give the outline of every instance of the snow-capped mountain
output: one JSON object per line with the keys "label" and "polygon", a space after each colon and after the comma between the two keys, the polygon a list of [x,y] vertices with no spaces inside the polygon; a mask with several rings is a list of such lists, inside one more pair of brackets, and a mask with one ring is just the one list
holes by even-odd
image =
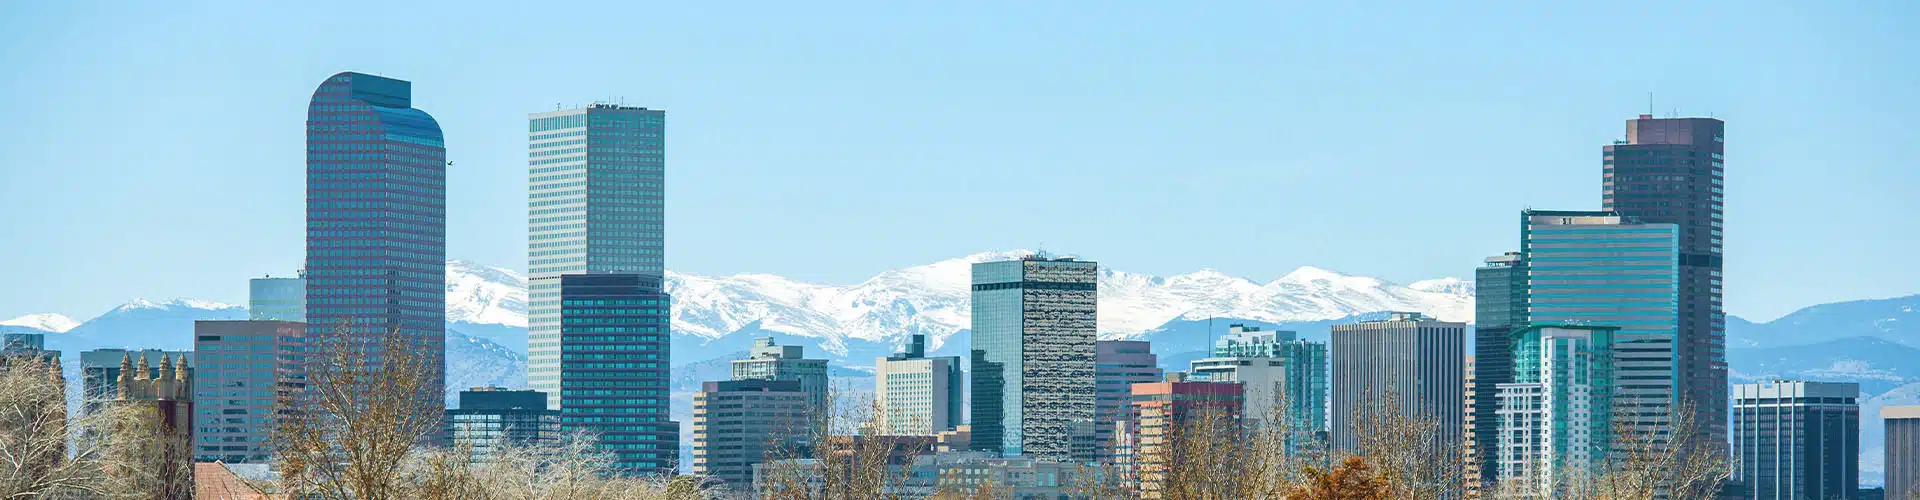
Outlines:
{"label": "snow-capped mountain", "polygon": [[76,327],[81,323],[66,316],[54,313],[40,313],[25,315],[0,322],[0,326],[15,327],[54,333],[64,333]]}
{"label": "snow-capped mountain", "polygon": [[[973,263],[1020,258],[1033,253],[1017,250],[970,255],[919,266],[883,272],[861,283],[845,286],[808,283],[768,274],[743,274],[717,278],[668,271],[665,285],[674,298],[672,325],[675,336],[692,336],[711,342],[739,331],[817,338],[819,346],[833,354],[848,355],[852,343],[893,345],[913,333],[926,334],[935,350],[954,334],[970,328],[970,268]],[[1472,283],[1450,278],[1422,281],[1410,286],[1306,266],[1263,284],[1209,269],[1167,278],[1130,273],[1103,266],[1099,286],[1099,326],[1105,338],[1133,338],[1177,319],[1236,318],[1275,323],[1330,320],[1379,311],[1421,311],[1450,321],[1472,321]],[[513,271],[455,260],[448,263],[449,322],[525,326],[525,277]]]}

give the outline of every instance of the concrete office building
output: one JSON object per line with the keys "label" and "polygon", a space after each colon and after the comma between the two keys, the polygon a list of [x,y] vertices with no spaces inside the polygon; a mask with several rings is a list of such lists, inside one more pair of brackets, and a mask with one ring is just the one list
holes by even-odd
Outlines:
{"label": "concrete office building", "polygon": [[1263,331],[1259,328],[1236,324],[1230,326],[1227,335],[1215,341],[1210,357],[1192,361],[1190,370],[1197,380],[1243,383],[1245,393],[1245,418],[1266,423],[1279,410],[1295,436],[1288,448],[1293,449],[1325,431],[1327,416],[1327,344],[1299,339],[1293,331]]}
{"label": "concrete office building", "polygon": [[[1019,260],[977,263],[972,266],[972,408],[973,445],[976,450],[1055,461],[1092,458],[1075,456],[1078,442],[1092,445],[1097,404],[1095,393],[1097,263],[1088,261],[1034,256]],[[1092,454],[1092,446],[1082,452]]]}
{"label": "concrete office building", "polygon": [[103,403],[117,398],[120,390],[119,381],[124,360],[131,359],[131,365],[147,367],[142,378],[148,380],[158,379],[163,358],[167,360],[185,360],[189,378],[196,365],[192,351],[166,351],[155,349],[137,350],[115,349],[100,349],[81,352],[83,413],[90,414]]}
{"label": "concrete office building", "polygon": [[1881,415],[1884,420],[1884,452],[1883,461],[1886,499],[1906,499],[1920,493],[1920,405],[1903,406],[1886,406],[1881,409]]}
{"label": "concrete office building", "polygon": [[309,340],[341,335],[378,346],[381,340],[397,335],[429,363],[433,376],[423,394],[439,406],[444,391],[445,313],[446,152],[440,128],[430,115],[411,106],[411,82],[347,71],[327,78],[314,92],[307,113],[306,316]]}
{"label": "concrete office building", "polygon": [[488,463],[496,451],[505,446],[522,447],[537,446],[559,441],[562,434],[559,410],[547,408],[548,398],[544,394],[530,390],[510,390],[498,387],[480,387],[459,392],[456,408],[446,410],[448,442],[458,449],[465,446],[473,463]]}
{"label": "concrete office building", "polygon": [[1512,363],[1508,337],[1515,329],[1527,326],[1526,273],[1522,254],[1516,251],[1486,258],[1484,267],[1478,268],[1475,273],[1474,378],[1475,387],[1485,387],[1485,397],[1474,397],[1469,416],[1469,426],[1473,428],[1468,454],[1473,458],[1469,472],[1481,472],[1477,486],[1490,486],[1497,478],[1496,453],[1479,447],[1489,447],[1498,442],[1496,412],[1498,401],[1494,394],[1498,384],[1511,382]]}
{"label": "concrete office building", "polygon": [[[1365,415],[1387,410],[1390,397],[1402,418],[1436,423],[1436,428],[1452,431],[1465,428],[1460,405],[1464,398],[1463,391],[1465,324],[1437,320],[1418,313],[1394,312],[1389,319],[1331,326],[1330,381],[1331,416]],[[1349,451],[1358,449],[1360,440],[1352,418],[1332,418],[1330,424],[1333,450]],[[1448,449],[1435,452],[1458,453],[1457,447],[1463,444],[1457,435],[1440,435],[1432,445]]]}
{"label": "concrete office building", "polygon": [[813,411],[807,399],[811,396],[802,390],[799,381],[749,379],[704,383],[693,404],[693,474],[717,478],[727,487],[743,492],[751,489],[754,465],[764,462],[770,453],[776,458],[809,458]]}
{"label": "concrete office building", "polygon": [[1075,497],[1076,474],[1083,472],[1082,465],[1023,457],[1004,458],[999,453],[956,451],[914,457],[898,493],[905,498],[931,498],[943,491],[974,491],[990,484],[1005,496],[998,497],[1016,500],[1050,500]]}
{"label": "concrete office building", "polygon": [[1604,462],[1612,448],[1612,397],[1615,381],[1613,374],[1613,337],[1619,328],[1610,326],[1536,325],[1515,330],[1509,337],[1512,364],[1511,381],[1491,387],[1497,407],[1498,441],[1488,445],[1496,460],[1496,477],[1503,483],[1518,485],[1531,493],[1547,497],[1568,493],[1567,488],[1577,479],[1565,476],[1571,471],[1587,470]]}
{"label": "concrete office building", "polygon": [[[529,386],[548,395],[550,407],[561,408],[562,304],[560,276],[570,274],[637,274],[658,281],[664,274],[664,111],[595,103],[587,107],[532,114],[529,118],[529,248],[529,291],[528,304]],[[669,353],[663,344],[661,351],[645,353],[664,361]]]}
{"label": "concrete office building", "polygon": [[747,359],[733,361],[731,367],[734,380],[788,380],[798,382],[802,390],[808,394],[808,402],[813,408],[826,409],[829,395],[827,361],[823,359],[804,359],[804,346],[778,346],[772,337],[756,338]]}
{"label": "concrete office building", "polygon": [[[1760,383],[1740,384],[1733,387],[1733,446],[1737,459],[1734,479],[1746,499],[1857,499],[1859,483],[1859,386],[1855,383],[1835,383],[1780,380]],[[1886,445],[1895,446],[1890,434]]]}
{"label": "concrete office building", "polygon": [[274,408],[279,401],[290,401],[306,387],[306,363],[305,323],[291,321],[248,320],[244,321],[195,321],[194,326],[197,371],[193,394],[199,410],[193,417],[195,435],[194,456],[201,461],[219,461],[231,464],[265,464],[271,461],[273,453],[271,438],[278,423]]}
{"label": "concrete office building", "polygon": [[1679,255],[1677,298],[1679,326],[1674,339],[1675,376],[1680,395],[1689,397],[1698,415],[1696,421],[1710,443],[1726,440],[1727,365],[1725,358],[1725,315],[1723,311],[1722,273],[1724,206],[1724,121],[1711,118],[1658,118],[1642,115],[1626,122],[1625,139],[1603,147],[1602,209],[1649,224],[1674,224]]}
{"label": "concrete office building", "polygon": [[1151,343],[1144,341],[1096,341],[1095,386],[1096,398],[1095,459],[1110,463],[1119,459],[1116,439],[1126,432],[1134,432],[1126,427],[1131,425],[1132,401],[1132,385],[1138,383],[1152,383],[1164,380],[1163,370],[1157,365],[1157,358],[1151,351]]}
{"label": "concrete office building", "polygon": [[292,278],[257,278],[249,280],[249,300],[248,304],[249,320],[260,320],[306,322],[306,282],[303,272],[302,277]]}
{"label": "concrete office building", "polygon": [[964,388],[959,358],[954,356],[928,358],[925,354],[925,335],[914,334],[903,353],[876,359],[876,402],[878,407],[877,424],[885,435],[902,436],[933,436],[953,429],[962,422]]}
{"label": "concrete office building", "polygon": [[1527,277],[1526,298],[1529,324],[1598,325],[1620,327],[1614,338],[1616,379],[1622,381],[1615,393],[1618,418],[1637,432],[1663,432],[1668,429],[1676,400],[1674,339],[1680,327],[1679,302],[1680,278],[1677,226],[1670,224],[1649,224],[1608,212],[1531,210],[1522,212],[1523,267]]}

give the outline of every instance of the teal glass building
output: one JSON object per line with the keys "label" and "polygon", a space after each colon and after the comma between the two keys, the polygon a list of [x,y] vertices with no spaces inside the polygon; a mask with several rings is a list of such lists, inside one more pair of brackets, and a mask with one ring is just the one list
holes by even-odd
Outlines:
{"label": "teal glass building", "polygon": [[1529,210],[1522,213],[1522,266],[1526,273],[1527,320],[1532,324],[1611,326],[1620,329],[1614,336],[1617,415],[1634,428],[1657,432],[1666,429],[1677,393],[1675,342],[1680,327],[1679,304],[1680,262],[1679,233],[1675,224],[1645,223],[1610,212]]}
{"label": "teal glass building", "polygon": [[1097,263],[1086,261],[1032,257],[1023,260],[977,263],[972,266],[972,447],[976,450],[1055,461],[1091,458],[1094,453],[1094,421],[1097,403],[1095,391]]}
{"label": "teal glass building", "polygon": [[314,93],[307,114],[307,232],[305,300],[308,338],[341,332],[354,339],[371,340],[397,334],[406,338],[433,365],[429,394],[438,399],[444,394],[445,310],[445,214],[446,153],[440,128],[430,115],[411,106],[411,82],[347,71],[327,78]]}
{"label": "teal glass building", "polygon": [[[529,386],[548,395],[550,407],[561,410],[563,428],[589,428],[601,434],[603,445],[617,454],[620,467],[635,472],[669,471],[677,454],[677,425],[667,419],[667,367],[671,364],[667,316],[671,302],[664,290],[664,111],[608,104],[594,104],[587,107],[532,114],[529,119]],[[642,307],[600,308],[591,302],[608,300],[654,302]]]}
{"label": "teal glass building", "polygon": [[1613,337],[1618,328],[1607,326],[1535,325],[1515,329],[1509,336],[1512,381],[1491,386],[1497,406],[1497,440],[1490,442],[1499,481],[1545,497],[1573,493],[1565,490],[1581,478],[1567,476],[1572,471],[1580,471],[1605,461],[1612,444],[1613,360]]}

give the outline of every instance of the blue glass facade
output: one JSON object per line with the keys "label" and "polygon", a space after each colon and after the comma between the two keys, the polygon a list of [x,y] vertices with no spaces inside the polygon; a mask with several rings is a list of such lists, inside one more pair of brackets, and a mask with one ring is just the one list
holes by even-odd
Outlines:
{"label": "blue glass facade", "polygon": [[[642,473],[670,470],[678,453],[677,423],[667,420],[669,298],[660,287],[664,271],[664,111],[596,103],[584,108],[533,114],[529,119],[529,386],[548,395],[551,406],[562,410],[564,428],[594,430],[625,470]],[[590,303],[606,301],[647,302],[646,307],[597,307]]]}
{"label": "blue glass facade", "polygon": [[529,277],[529,386],[549,394],[551,406],[558,407],[560,382],[559,291],[556,281],[540,279],[568,274],[631,273],[660,277],[664,272],[664,110],[597,104],[584,108],[533,114],[529,121]]}
{"label": "blue glass facade", "polygon": [[1040,459],[1061,461],[1092,457],[1097,397],[1095,393],[1097,263],[1089,261],[1033,259],[982,263],[973,265],[972,426],[972,448],[1011,457],[1024,455]]}
{"label": "blue glass facade", "polygon": [[[307,119],[307,247],[305,299],[308,336],[341,331],[358,338],[377,338],[391,334],[407,336],[444,374],[445,276],[445,187],[447,162],[441,131],[432,116],[411,106],[410,82],[350,72],[334,75],[323,82],[312,96]],[[443,394],[444,375],[431,382],[434,398]]]}
{"label": "blue glass facade", "polygon": [[545,278],[561,290],[560,332],[562,349],[558,391],[562,431],[584,430],[599,436],[599,446],[614,456],[616,467],[634,473],[671,473],[678,457],[679,425],[669,419],[669,337],[670,300],[658,277],[635,274],[579,274]]}
{"label": "blue glass facade", "polygon": [[1637,428],[1659,429],[1669,422],[1669,413],[1677,393],[1675,343],[1680,327],[1679,302],[1680,264],[1679,235],[1676,225],[1643,223],[1608,212],[1562,211],[1525,211],[1523,215],[1523,263],[1527,278],[1525,297],[1529,323],[1608,326],[1620,328],[1614,338],[1617,415]]}

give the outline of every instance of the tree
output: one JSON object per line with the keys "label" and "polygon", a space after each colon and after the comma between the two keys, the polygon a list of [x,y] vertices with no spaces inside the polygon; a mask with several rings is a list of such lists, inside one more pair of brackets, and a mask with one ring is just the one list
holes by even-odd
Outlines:
{"label": "tree", "polygon": [[29,357],[0,358],[0,498],[70,498],[143,499],[181,498],[190,495],[190,444],[167,433],[154,406],[139,404],[103,404],[87,415],[71,416],[67,412],[66,388],[58,362]]}
{"label": "tree", "polygon": [[276,457],[287,491],[297,496],[335,500],[379,500],[403,498],[400,481],[405,460],[442,427],[442,396],[433,393],[434,381],[443,376],[430,357],[422,353],[432,345],[396,331],[377,339],[350,334],[347,322],[338,329],[309,340],[306,387],[282,395],[277,403]]}
{"label": "tree", "polygon": [[1384,500],[1389,498],[1387,484],[1372,468],[1364,458],[1357,456],[1349,456],[1337,466],[1326,471],[1310,465],[1305,468],[1306,481],[1293,487],[1284,497],[1289,500]]}

